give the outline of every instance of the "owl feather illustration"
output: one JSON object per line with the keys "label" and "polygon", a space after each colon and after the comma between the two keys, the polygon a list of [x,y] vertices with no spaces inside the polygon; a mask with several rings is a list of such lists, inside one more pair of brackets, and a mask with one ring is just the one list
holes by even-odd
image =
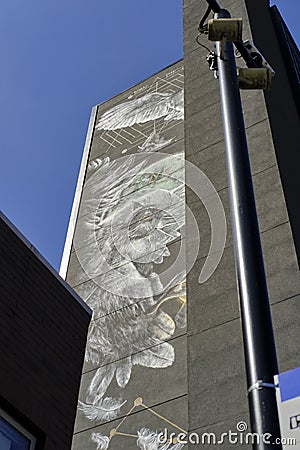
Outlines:
{"label": "owl feather illustration", "polygon": [[[151,165],[143,160],[138,164],[131,156],[123,161],[95,160],[89,167],[89,177],[84,194],[83,207],[74,239],[77,255],[84,268],[94,281],[90,281],[82,295],[93,310],[93,318],[89,330],[86,351],[86,362],[97,367],[85,395],[84,401],[80,401],[78,407],[90,421],[99,422],[116,419],[126,401],[121,396],[113,398],[107,394],[113,381],[120,390],[124,390],[130,381],[135,366],[139,365],[148,369],[160,369],[172,366],[175,360],[175,351],[173,345],[168,341],[174,334],[176,326],[175,321],[162,307],[165,299],[177,298],[183,289],[173,287],[184,280],[185,274],[178,274],[164,287],[154,266],[161,263],[170,253],[168,246],[180,236],[180,228],[184,223],[184,210],[183,159],[167,156],[164,160]],[[155,178],[155,183],[150,178],[152,173],[164,174]],[[179,180],[173,177],[176,172],[180,173]],[[110,270],[104,270],[107,264]],[[84,251],[81,257],[81,247]],[[99,445],[104,445],[101,439]]]}
{"label": "owl feather illustration", "polygon": [[122,103],[105,112],[100,118],[96,126],[96,129],[101,130],[115,130],[132,126],[136,124],[141,124],[164,117],[164,121],[179,120],[183,120],[184,116],[184,94],[182,89],[181,91],[162,93],[156,92],[147,94],[142,97]]}

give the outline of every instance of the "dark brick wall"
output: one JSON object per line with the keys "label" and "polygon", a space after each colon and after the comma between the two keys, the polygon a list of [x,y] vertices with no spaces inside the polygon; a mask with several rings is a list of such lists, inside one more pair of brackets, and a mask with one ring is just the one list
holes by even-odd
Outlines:
{"label": "dark brick wall", "polygon": [[73,430],[79,385],[84,355],[86,336],[90,318],[89,312],[73,297],[72,293],[48,268],[0,217],[0,304],[1,308],[0,321],[0,359],[1,363],[0,378],[0,407],[13,416],[38,437],[38,448],[48,450],[70,449]]}

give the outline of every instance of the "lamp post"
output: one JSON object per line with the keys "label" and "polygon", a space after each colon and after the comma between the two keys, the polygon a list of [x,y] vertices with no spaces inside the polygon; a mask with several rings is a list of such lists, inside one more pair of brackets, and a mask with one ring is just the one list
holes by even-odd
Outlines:
{"label": "lamp post", "polygon": [[[280,437],[280,431],[273,377],[278,371],[275,345],[260,237],[255,202],[249,158],[235,59],[233,46],[233,42],[226,40],[226,33],[220,41],[216,41],[216,52],[225,144],[225,149],[232,222],[234,252],[242,325],[250,416],[252,432],[262,435],[267,433],[273,436],[269,440],[274,444],[265,444],[261,438],[259,443],[254,444],[252,448],[261,450],[274,447],[282,448],[280,444],[275,444],[275,440]],[[228,11],[222,9],[215,0],[206,0],[215,14],[215,19],[227,19],[231,17]]]}

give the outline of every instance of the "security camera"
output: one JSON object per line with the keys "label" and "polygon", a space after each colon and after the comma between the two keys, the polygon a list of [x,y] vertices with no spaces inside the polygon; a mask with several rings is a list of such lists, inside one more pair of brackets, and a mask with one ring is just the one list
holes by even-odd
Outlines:
{"label": "security camera", "polygon": [[273,77],[275,74],[275,72],[267,61],[251,40],[245,40],[244,42],[244,46],[246,47],[253,59],[258,65],[258,67],[261,67],[266,68],[271,72]]}

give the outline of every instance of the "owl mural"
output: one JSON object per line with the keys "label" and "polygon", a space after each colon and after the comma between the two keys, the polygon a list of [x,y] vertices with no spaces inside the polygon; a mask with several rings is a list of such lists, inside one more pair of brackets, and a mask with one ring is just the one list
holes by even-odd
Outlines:
{"label": "owl mural", "polygon": [[[189,186],[204,205],[211,227],[211,239],[210,248],[199,275],[199,283],[205,283],[214,272],[222,256],[226,238],[226,220],[222,203],[212,183],[200,169],[185,160],[183,138],[184,99],[182,65],[158,78],[150,85],[145,84],[124,100],[98,115],[94,135],[96,154],[91,150],[73,242],[77,262],[82,266],[75,283],[77,291],[93,310],[93,317],[89,330],[78,408],[75,445],[74,450],[108,449],[137,448],[144,450],[180,450],[186,445],[173,438],[160,443],[159,431],[168,425],[178,432],[187,432],[172,420],[173,411],[182,411],[177,418],[184,424],[188,419],[185,407],[186,387],[186,276],[198,256],[199,244],[199,232],[197,224],[185,202],[185,185]],[[186,259],[186,238],[185,233],[186,217],[188,221],[189,242],[188,263]],[[148,420],[142,411],[152,414],[156,419]],[[162,407],[165,416],[154,409],[154,405]]]}
{"label": "owl mural", "polygon": [[[101,367],[97,370],[87,394],[86,403],[81,403],[80,407],[91,420],[107,420],[115,417],[124,403],[124,399],[112,399],[104,396],[114,376],[120,389],[125,389],[135,365],[151,368],[163,368],[173,364],[175,356],[173,346],[166,341],[172,337],[176,327],[184,328],[186,324],[185,291],[185,273],[178,273],[164,286],[155,268],[170,256],[169,246],[180,238],[180,230],[184,224],[185,214],[183,172],[183,155],[178,156],[166,155],[160,162],[150,165],[147,159],[138,164],[133,158],[127,157],[122,161],[98,161],[97,166],[93,165],[89,168],[93,173],[87,184],[85,195],[85,206],[92,213],[84,214],[78,225],[79,235],[85,235],[85,239],[93,241],[94,254],[89,256],[82,264],[88,274],[96,281],[86,300],[93,310],[94,317],[89,334],[86,355],[86,360]],[[179,307],[174,319],[164,311],[163,304],[173,299],[179,300]],[[100,204],[96,199],[94,207],[93,199],[101,198]],[[78,245],[83,245],[82,239]],[[80,247],[78,253],[80,259]]]}
{"label": "owl mural", "polygon": [[[181,230],[185,223],[184,153],[162,154],[159,158],[151,159],[151,153],[160,151],[172,142],[174,138],[166,138],[154,129],[137,149],[137,154],[120,158],[112,161],[107,157],[90,161],[82,200],[81,213],[77,223],[74,245],[79,262],[90,280],[83,297],[93,311],[93,318],[89,331],[85,358],[88,365],[97,369],[77,409],[91,422],[98,423],[114,420],[126,406],[126,388],[137,365],[150,370],[167,368],[173,365],[176,357],[174,346],[169,342],[177,329],[184,329],[186,325],[186,295],[184,261],[180,260],[180,270],[171,271],[165,279],[158,268],[165,263],[171,255],[170,246],[181,239]],[[183,90],[175,92],[151,93],[137,99],[128,101],[111,109],[102,115],[96,125],[97,130],[115,130],[161,118],[166,122],[183,120]],[[160,448],[155,431],[144,428],[137,431],[136,446],[145,450]],[[109,448],[110,439],[100,433],[92,433],[91,438],[99,450]],[[109,389],[113,382],[119,388],[118,396],[112,396]],[[179,450],[184,446],[170,443],[165,448]],[[174,304],[171,314],[169,309],[170,302]]]}

